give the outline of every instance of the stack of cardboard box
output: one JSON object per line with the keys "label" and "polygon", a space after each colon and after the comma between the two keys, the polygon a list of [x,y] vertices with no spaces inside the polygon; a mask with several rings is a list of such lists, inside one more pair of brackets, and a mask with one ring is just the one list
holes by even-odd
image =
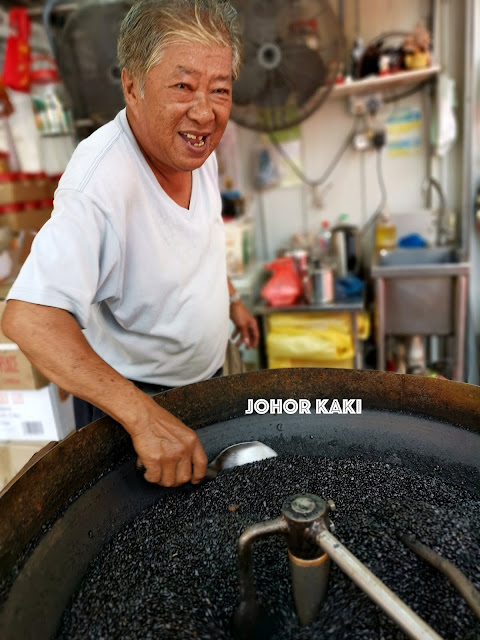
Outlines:
{"label": "stack of cardboard box", "polygon": [[11,284],[16,277],[21,266],[28,255],[34,236],[43,225],[50,218],[53,206],[53,194],[58,183],[59,176],[48,176],[43,173],[30,174],[26,173],[3,171],[0,175],[0,284],[5,285]]}
{"label": "stack of cardboard box", "polygon": [[[27,462],[31,456],[51,442],[61,440],[74,430],[75,426],[72,397],[61,390],[33,367],[15,343],[11,342],[0,330],[0,490]],[[0,300],[0,320],[7,302]]]}

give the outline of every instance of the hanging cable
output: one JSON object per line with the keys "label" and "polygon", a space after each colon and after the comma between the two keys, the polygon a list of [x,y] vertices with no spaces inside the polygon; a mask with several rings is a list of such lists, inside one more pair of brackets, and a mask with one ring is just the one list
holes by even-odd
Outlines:
{"label": "hanging cable", "polygon": [[384,177],[383,171],[382,154],[382,149],[378,147],[377,152],[376,161],[377,177],[380,190],[381,194],[381,200],[379,205],[377,208],[377,213],[382,210],[386,204],[387,200],[387,194]]}
{"label": "hanging cable", "polygon": [[289,156],[275,137],[273,133],[269,133],[269,138],[275,148],[292,170],[302,182],[311,187],[315,187],[320,186],[326,182],[344,154],[351,144],[357,128],[357,123],[355,119],[354,125],[334,157],[332,161],[323,174],[318,179],[312,180],[308,178]]}
{"label": "hanging cable", "polygon": [[377,219],[379,215],[385,208],[387,201],[387,192],[384,179],[382,157],[382,148],[377,148],[376,165],[376,171],[378,184],[380,189],[381,197],[380,202],[375,211],[365,223],[361,231],[362,234],[366,234]]}

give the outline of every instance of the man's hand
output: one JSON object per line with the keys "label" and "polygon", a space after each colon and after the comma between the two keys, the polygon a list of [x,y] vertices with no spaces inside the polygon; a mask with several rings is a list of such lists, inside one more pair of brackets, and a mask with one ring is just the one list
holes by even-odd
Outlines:
{"label": "man's hand", "polygon": [[145,396],[145,418],[141,422],[145,425],[134,428],[127,428],[132,438],[132,442],[140,462],[146,469],[144,476],[147,481],[168,487],[179,486],[189,481],[195,484],[199,482],[205,474],[207,463],[207,458],[202,446],[195,432],[189,428],[174,416],[161,407],[149,396]]}
{"label": "man's hand", "polygon": [[236,346],[238,347],[243,343],[248,348],[255,348],[258,346],[259,338],[259,332],[256,319],[251,315],[240,300],[230,303],[230,317],[236,328],[232,334],[232,338],[235,342]]}

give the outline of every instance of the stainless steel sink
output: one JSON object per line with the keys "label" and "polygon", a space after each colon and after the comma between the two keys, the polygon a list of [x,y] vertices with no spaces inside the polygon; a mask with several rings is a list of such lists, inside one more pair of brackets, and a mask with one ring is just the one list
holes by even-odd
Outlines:
{"label": "stainless steel sink", "polygon": [[450,247],[429,247],[427,248],[399,248],[392,250],[382,250],[379,255],[378,264],[388,266],[396,266],[416,264],[435,264],[454,263],[458,262],[458,258],[456,250]]}
{"label": "stainless steel sink", "polygon": [[469,272],[469,263],[463,260],[458,250],[453,247],[430,247],[426,248],[398,248],[391,250],[382,250],[376,258],[372,267],[372,277],[414,277],[427,275],[436,276],[458,275]]}
{"label": "stainless steel sink", "polygon": [[376,283],[376,294],[379,325],[379,331],[384,335],[454,335],[459,331],[460,314],[464,314],[466,307],[466,283],[470,268],[469,262],[465,260],[459,251],[453,247],[438,246],[425,248],[399,248],[381,251],[375,258],[372,265],[371,274]]}

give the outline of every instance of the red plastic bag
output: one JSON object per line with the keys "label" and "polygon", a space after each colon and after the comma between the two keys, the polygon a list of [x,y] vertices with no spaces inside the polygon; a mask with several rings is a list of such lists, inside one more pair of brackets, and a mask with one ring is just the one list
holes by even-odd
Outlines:
{"label": "red plastic bag", "polygon": [[31,25],[26,8],[14,7],[9,10],[9,34],[7,39],[4,64],[2,78],[3,83],[6,87],[17,91],[28,92],[30,84],[30,50],[29,41],[31,30]]}
{"label": "red plastic bag", "polygon": [[273,271],[273,275],[263,288],[260,294],[267,302],[270,306],[286,306],[295,304],[302,295],[302,282],[299,275],[292,257],[276,258],[272,263],[264,265],[266,269]]}

